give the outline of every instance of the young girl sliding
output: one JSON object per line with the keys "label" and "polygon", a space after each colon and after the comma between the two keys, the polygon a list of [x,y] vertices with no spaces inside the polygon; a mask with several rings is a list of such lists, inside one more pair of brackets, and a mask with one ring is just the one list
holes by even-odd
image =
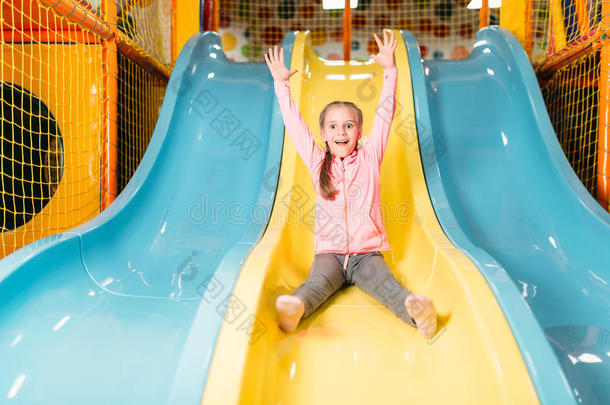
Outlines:
{"label": "young girl sliding", "polygon": [[318,147],[290,94],[288,79],[297,71],[285,68],[283,49],[270,49],[265,59],[274,80],[274,86],[287,132],[299,154],[312,175],[316,197],[314,248],[314,260],[307,280],[291,295],[281,295],[276,302],[280,328],[286,332],[293,332],[301,320],[309,316],[344,285],[355,285],[379,301],[405,322],[416,327],[425,338],[433,337],[437,328],[437,315],[432,301],[426,297],[410,293],[393,276],[380,251],[389,250],[389,244],[381,214],[379,172],[396,106],[395,99],[397,72],[393,55],[397,44],[392,31],[390,38],[384,30],[383,41],[374,33],[380,53],[371,56],[383,69],[383,84],[378,107],[369,138],[364,146],[358,145],[362,134],[363,119],[361,110],[354,103],[334,100],[321,111],[319,121],[322,139],[325,144],[325,151]]}

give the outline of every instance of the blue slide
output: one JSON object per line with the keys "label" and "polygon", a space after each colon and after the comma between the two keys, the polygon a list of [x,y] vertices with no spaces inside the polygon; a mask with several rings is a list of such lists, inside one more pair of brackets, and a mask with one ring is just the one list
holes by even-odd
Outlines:
{"label": "blue slide", "polygon": [[[474,46],[468,58],[456,61],[422,61],[416,41],[410,33],[403,33],[408,49],[414,93],[419,143],[428,147],[421,154],[428,189],[438,218],[447,236],[475,262],[495,293],[519,344],[542,403],[555,404],[549,397],[558,393],[565,403],[597,405],[610,404],[610,236],[610,217],[589,194],[570,167],[552,128],[536,78],[524,50],[513,35],[500,27],[489,27],[478,32]],[[497,280],[498,268],[508,275],[536,320],[520,312],[522,307]]]}
{"label": "blue slide", "polygon": [[[240,301],[230,295],[243,262],[266,228],[275,195],[285,131],[267,67],[264,63],[230,63],[222,53],[219,36],[211,32],[194,36],[183,49],[172,73],[154,134],[134,177],[113,204],[98,217],[73,230],[37,241],[0,261],[0,403],[31,404],[200,404],[210,361],[226,308]],[[286,35],[283,45],[289,61],[294,35]],[[223,298],[223,304],[208,304],[204,292]]]}

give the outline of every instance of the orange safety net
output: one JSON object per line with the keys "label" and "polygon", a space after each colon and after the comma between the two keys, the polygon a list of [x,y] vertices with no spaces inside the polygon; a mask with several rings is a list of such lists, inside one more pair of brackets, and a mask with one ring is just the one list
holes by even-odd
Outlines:
{"label": "orange safety net", "polygon": [[561,1],[551,0],[529,0],[527,3],[525,19],[528,33],[526,35],[532,44],[531,54],[534,66],[543,62],[548,63],[563,56],[571,49],[585,44],[595,36],[601,23],[602,11],[602,0],[565,0]]}
{"label": "orange safety net", "polygon": [[598,79],[600,71],[600,55],[597,51],[585,55],[554,73],[550,80],[543,85],[542,90],[548,112],[559,141],[574,170],[582,182],[592,195],[596,196],[597,130],[598,132],[599,100]]}
{"label": "orange safety net", "polygon": [[119,78],[118,106],[122,107],[118,109],[118,158],[119,164],[117,170],[118,191],[122,190],[131,178],[138,166],[146,149],[156,123],[167,84],[166,78],[152,74],[129,58],[119,52],[118,66]]}
{"label": "orange safety net", "polygon": [[[99,9],[85,1],[61,2],[54,0],[51,4],[70,4],[88,18],[110,27],[117,34],[115,39],[102,38],[96,30],[86,26],[85,22],[77,24],[36,0],[0,0],[0,19],[3,28],[0,34],[1,93],[0,178],[0,258],[33,241],[74,227],[96,216],[117,194],[127,182],[138,164],[150,138],[167,81],[170,62],[170,29],[169,0],[107,3],[98,1]],[[105,15],[109,9],[119,14],[113,19]]]}
{"label": "orange safety net", "polygon": [[608,202],[600,201],[600,192],[597,181],[598,174],[600,130],[604,125],[601,119],[604,113],[601,107],[609,105],[601,102],[600,85],[608,75],[605,69],[601,69],[600,47],[604,44],[606,27],[603,22],[602,7],[605,3],[600,0],[536,0],[531,2],[531,8],[526,8],[526,28],[529,32],[530,51],[532,62],[537,70],[542,91],[552,124],[569,162],[587,189],[608,210]]}

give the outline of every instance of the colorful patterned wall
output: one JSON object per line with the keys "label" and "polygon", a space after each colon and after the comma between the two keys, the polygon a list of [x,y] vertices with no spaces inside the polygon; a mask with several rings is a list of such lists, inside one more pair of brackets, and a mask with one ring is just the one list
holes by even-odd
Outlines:
{"label": "colorful patterned wall", "polygon": [[[233,61],[262,61],[262,51],[271,45],[280,43],[285,32],[306,29],[312,31],[312,43],[317,53],[325,59],[341,59],[343,52],[343,10],[322,10],[322,0],[284,1],[220,0],[219,15],[219,32],[222,37],[224,51]],[[465,7],[470,0],[360,0],[357,8],[352,10],[352,28],[351,59],[366,60],[376,49],[372,34],[386,28],[407,29],[413,32],[420,43],[423,57],[427,59],[457,59],[465,57],[473,42],[479,23],[479,10],[470,10]],[[499,9],[491,9],[491,24],[498,24]]]}

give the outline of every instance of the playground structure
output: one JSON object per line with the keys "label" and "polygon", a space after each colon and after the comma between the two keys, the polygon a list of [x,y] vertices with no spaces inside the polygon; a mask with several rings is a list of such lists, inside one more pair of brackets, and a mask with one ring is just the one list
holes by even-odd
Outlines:
{"label": "playground structure", "polygon": [[[2,357],[9,360],[0,377],[11,400],[69,402],[95,393],[100,402],[149,400],[158,403],[320,403],[351,399],[396,401],[522,403],[604,403],[610,397],[607,381],[607,274],[604,244],[610,235],[608,214],[593,200],[570,169],[550,127],[529,62],[533,62],[551,119],[564,148],[579,178],[595,179],[594,196],[603,204],[598,172],[602,136],[600,86],[604,46],[602,4],[579,3],[576,14],[543,13],[545,2],[525,2],[502,13],[525,12],[522,38],[516,25],[512,27],[527,53],[507,31],[488,27],[469,39],[468,54],[425,52],[417,37],[403,30],[397,55],[399,111],[382,168],[382,198],[391,216],[384,217],[395,256],[384,255],[396,276],[415,291],[433,295],[441,316],[441,329],[435,340],[426,343],[363,293],[352,288],[334,299],[290,337],[275,328],[273,298],[298,286],[311,262],[312,192],[306,169],[285,136],[264,63],[235,64],[223,53],[227,33],[195,35],[183,49],[178,60],[154,61],[164,53],[121,36],[137,23],[101,24],[104,14],[66,12],[66,8],[43,9],[61,34],[75,30],[74,39],[97,30],[103,41],[78,48],[75,59],[101,61],[65,68],[71,75],[87,64],[93,71],[75,85],[74,94],[93,95],[92,114],[107,134],[104,98],[90,90],[114,81],[94,80],[104,69],[105,47],[116,46],[115,57],[141,69],[143,77],[173,68],[169,82],[157,82],[165,95],[160,113],[150,105],[144,88],[119,80],[138,97],[117,96],[118,105],[127,104],[123,132],[131,135],[120,149],[92,129],[80,161],[65,152],[84,144],[66,135],[73,103],[30,101],[31,115],[41,116],[35,150],[47,150],[42,172],[38,181],[54,191],[36,197],[51,206],[70,172],[100,173],[82,194],[104,206],[122,189],[117,201],[84,224],[31,244],[0,262],[0,310]],[[378,88],[378,69],[364,62],[320,59],[320,32],[281,35],[291,67],[310,74],[293,78],[293,93],[310,126],[315,126],[315,113],[339,91],[362,106],[366,116],[372,116],[376,101],[358,94],[359,83]],[[263,208],[243,221],[206,222],[206,206],[233,202]],[[217,2],[204,3],[203,28],[218,28],[222,14]],[[41,94],[40,100],[54,99],[32,84],[30,70],[13,86],[19,94]],[[107,174],[116,148],[116,173],[129,173],[114,185]],[[53,56],[71,52],[38,33]],[[39,55],[14,41],[5,48],[20,55]],[[580,19],[577,39],[570,24],[577,15],[590,17],[588,26]],[[19,235],[16,245],[39,238],[29,230]],[[131,168],[120,170],[121,150],[127,151]],[[462,94],[475,94],[465,110],[459,108]],[[490,16],[484,8],[476,12],[483,27]],[[4,104],[14,105],[15,93],[3,93]],[[396,208],[406,201],[410,208],[396,219]],[[450,383],[441,390],[432,369]],[[485,193],[495,189],[496,199],[486,205]],[[344,57],[350,54],[352,41],[344,41]],[[28,68],[17,64],[4,77]],[[146,114],[128,114],[146,104]],[[584,139],[569,137],[584,128]],[[511,100],[520,100],[519,107],[507,108]],[[66,379],[79,389],[65,390]],[[521,120],[529,124],[522,128],[513,126]]]}

